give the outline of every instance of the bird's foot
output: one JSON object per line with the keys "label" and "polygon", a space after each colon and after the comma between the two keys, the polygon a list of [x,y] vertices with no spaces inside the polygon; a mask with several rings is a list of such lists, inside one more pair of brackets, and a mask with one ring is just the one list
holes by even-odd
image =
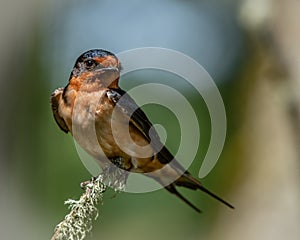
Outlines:
{"label": "bird's foot", "polygon": [[80,183],[80,187],[83,189],[85,189],[89,184],[94,182],[97,178],[96,177],[92,177],[91,180],[88,180]]}
{"label": "bird's foot", "polygon": [[120,157],[116,157],[118,158],[111,158],[110,161],[114,164],[112,165],[111,165],[105,170],[108,182],[108,185],[117,191],[124,190],[127,180],[129,173],[126,169],[124,161],[124,159]]}

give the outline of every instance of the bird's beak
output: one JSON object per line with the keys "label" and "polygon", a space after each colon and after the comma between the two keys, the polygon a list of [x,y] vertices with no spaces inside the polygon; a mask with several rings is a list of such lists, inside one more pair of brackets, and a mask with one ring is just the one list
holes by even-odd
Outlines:
{"label": "bird's beak", "polygon": [[103,69],[105,69],[115,71],[120,72],[120,69],[116,67],[107,67]]}
{"label": "bird's beak", "polygon": [[103,71],[107,70],[110,71],[114,71],[120,73],[121,70],[117,67],[104,67],[99,64],[98,67],[95,68],[94,71]]}
{"label": "bird's beak", "polygon": [[119,72],[123,69],[122,68],[121,64],[117,58],[110,56],[106,56],[108,57],[97,57],[93,59],[98,63],[98,67],[103,68],[101,69],[105,69],[114,70]]}

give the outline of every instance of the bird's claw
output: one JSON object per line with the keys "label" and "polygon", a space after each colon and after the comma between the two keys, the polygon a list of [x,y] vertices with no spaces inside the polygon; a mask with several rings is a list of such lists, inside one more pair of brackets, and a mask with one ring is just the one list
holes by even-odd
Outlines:
{"label": "bird's claw", "polygon": [[88,185],[93,182],[97,179],[96,177],[92,177],[91,180],[88,180],[80,183],[80,187],[83,189],[85,189],[87,186]]}

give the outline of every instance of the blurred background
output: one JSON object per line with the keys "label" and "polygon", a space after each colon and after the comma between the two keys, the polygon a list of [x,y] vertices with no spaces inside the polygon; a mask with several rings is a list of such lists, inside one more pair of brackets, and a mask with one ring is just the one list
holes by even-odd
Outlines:
{"label": "blurred background", "polygon": [[[140,194],[121,193],[116,196],[112,190],[105,193],[104,206],[99,206],[100,218],[95,222],[93,232],[89,239],[223,239],[298,239],[300,235],[300,153],[299,149],[300,137],[300,39],[299,20],[300,2],[293,0],[191,0],[113,1],[103,0],[77,1],[1,0],[0,19],[0,69],[1,73],[0,88],[1,131],[0,140],[0,239],[50,239],[54,228],[63,218],[68,211],[63,202],[69,198],[78,198],[82,192],[78,184],[90,178],[90,173],[85,169],[78,156],[72,138],[59,130],[52,116],[49,101],[50,95],[55,88],[65,86],[76,58],[84,51],[93,48],[103,48],[116,53],[133,48],[150,46],[170,48],[185,53],[203,65],[216,82],[223,97],[227,113],[228,131],[224,150],[214,170],[202,180],[204,184],[237,207],[232,211],[200,192],[181,191],[204,211],[200,215],[164,190]],[[141,72],[124,78],[121,85],[126,91],[144,82],[164,82],[182,90],[192,104],[200,120],[201,144],[197,157],[190,170],[196,177],[208,147],[210,132],[210,123],[208,114],[202,99],[190,86],[181,86],[180,78],[175,80],[166,73],[152,72],[146,74]],[[178,124],[172,115],[164,109],[153,106],[146,106],[145,111],[154,122],[168,124],[168,131],[173,137],[167,139],[167,146],[175,153],[179,143]]]}

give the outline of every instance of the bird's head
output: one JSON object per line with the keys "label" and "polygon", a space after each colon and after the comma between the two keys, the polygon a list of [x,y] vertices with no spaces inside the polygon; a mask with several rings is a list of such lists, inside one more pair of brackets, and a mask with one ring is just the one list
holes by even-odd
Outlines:
{"label": "bird's head", "polygon": [[[122,68],[119,59],[112,53],[108,51],[101,49],[94,49],[85,52],[79,56],[77,60],[71,73],[69,81],[77,82],[77,83],[81,84],[81,82],[87,79],[95,79],[102,74],[101,82],[104,83],[106,79],[107,81],[111,79],[113,73],[116,79],[113,79],[112,84],[108,83],[107,86],[111,85],[117,87],[120,72]],[[111,75],[106,77],[102,73],[104,73]]]}
{"label": "bird's head", "polygon": [[112,53],[108,51],[101,49],[94,49],[85,52],[78,57],[75,64],[70,77],[71,78],[74,76],[78,77],[79,76],[83,73],[89,72],[106,68],[109,68],[114,69],[120,71],[122,67],[120,62],[118,58]]}

